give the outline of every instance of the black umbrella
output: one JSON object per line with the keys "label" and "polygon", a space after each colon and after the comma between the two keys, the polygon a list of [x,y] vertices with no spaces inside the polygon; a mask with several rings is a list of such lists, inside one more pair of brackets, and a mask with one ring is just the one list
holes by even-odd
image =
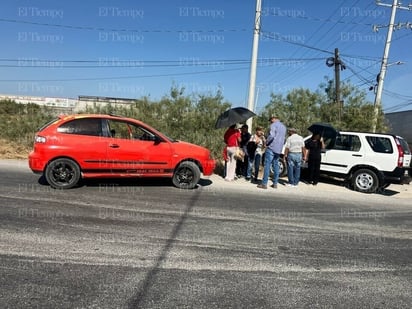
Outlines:
{"label": "black umbrella", "polygon": [[327,123],[314,123],[307,129],[314,134],[318,134],[325,139],[330,138],[335,138],[339,132],[331,125]]}
{"label": "black umbrella", "polygon": [[228,110],[227,110],[220,115],[217,120],[215,126],[216,129],[221,128],[229,127],[234,124],[243,122],[252,117],[256,115],[255,113],[246,108],[242,107],[236,107]]}

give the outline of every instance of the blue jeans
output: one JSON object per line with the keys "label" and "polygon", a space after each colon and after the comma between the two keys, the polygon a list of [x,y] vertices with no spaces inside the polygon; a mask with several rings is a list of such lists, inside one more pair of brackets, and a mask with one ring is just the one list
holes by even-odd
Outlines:
{"label": "blue jeans", "polygon": [[264,175],[263,173],[262,185],[267,185],[269,178],[270,170],[270,166],[272,166],[274,171],[273,178],[273,184],[277,184],[279,179],[279,166],[278,162],[281,154],[275,153],[270,149],[268,147],[265,152]]}
{"label": "blue jeans", "polygon": [[260,167],[262,154],[256,153],[254,158],[252,161],[249,156],[249,158],[247,172],[246,177],[249,178],[251,177],[252,173],[252,168],[254,165],[254,178],[258,178],[259,169]]}
{"label": "blue jeans", "polygon": [[288,168],[287,166],[288,172],[288,174],[289,184],[294,185],[298,185],[300,178],[301,169],[302,153],[288,153],[287,158]]}

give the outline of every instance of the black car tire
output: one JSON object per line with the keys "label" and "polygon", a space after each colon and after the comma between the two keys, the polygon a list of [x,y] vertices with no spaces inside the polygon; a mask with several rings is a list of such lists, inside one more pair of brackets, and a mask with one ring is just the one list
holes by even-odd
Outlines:
{"label": "black car tire", "polygon": [[174,186],[181,189],[193,189],[197,184],[200,179],[200,170],[198,166],[193,162],[187,161],[180,163],[179,165],[175,170],[172,180]]}
{"label": "black car tire", "polygon": [[79,181],[81,176],[81,172],[79,167],[77,163],[70,159],[64,158],[60,158],[50,162],[47,166],[45,170],[44,176],[51,187],[57,189],[68,189],[72,188],[77,185]]}
{"label": "black car tire", "polygon": [[375,193],[379,186],[379,180],[376,174],[376,173],[369,169],[360,169],[356,171],[355,171],[352,178],[352,185],[354,190],[357,191],[365,193]]}
{"label": "black car tire", "polygon": [[280,158],[279,161],[279,176],[282,177],[286,176],[287,174],[287,164],[285,159]]}
{"label": "black car tire", "polygon": [[[287,175],[287,164],[285,160],[281,158],[280,157],[278,161],[279,169],[279,177],[283,177]],[[271,164],[270,169],[270,173],[273,175],[274,172],[273,167]]]}

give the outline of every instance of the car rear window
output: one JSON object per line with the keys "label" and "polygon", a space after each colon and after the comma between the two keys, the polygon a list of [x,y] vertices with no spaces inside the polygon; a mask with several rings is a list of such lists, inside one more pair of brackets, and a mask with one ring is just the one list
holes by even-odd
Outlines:
{"label": "car rear window", "polygon": [[40,128],[39,129],[38,131],[40,132],[47,128],[48,127],[52,124],[59,120],[59,118],[55,118],[45,124]]}
{"label": "car rear window", "polygon": [[67,122],[63,124],[57,128],[57,132],[61,133],[72,134],[84,135],[95,136],[102,136],[102,129],[101,120],[97,118],[78,118],[80,119],[75,119]]}
{"label": "car rear window", "polygon": [[379,153],[393,153],[393,149],[391,141],[389,137],[379,136],[366,136],[366,138],[373,151]]}

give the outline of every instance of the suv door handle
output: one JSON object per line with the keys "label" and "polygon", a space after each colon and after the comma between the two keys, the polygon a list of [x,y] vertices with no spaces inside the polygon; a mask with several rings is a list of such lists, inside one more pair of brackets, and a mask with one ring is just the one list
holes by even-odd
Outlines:
{"label": "suv door handle", "polygon": [[117,144],[110,144],[109,147],[114,148],[118,148],[121,147]]}
{"label": "suv door handle", "polygon": [[352,156],[357,157],[362,157],[362,155],[358,154],[352,154]]}

